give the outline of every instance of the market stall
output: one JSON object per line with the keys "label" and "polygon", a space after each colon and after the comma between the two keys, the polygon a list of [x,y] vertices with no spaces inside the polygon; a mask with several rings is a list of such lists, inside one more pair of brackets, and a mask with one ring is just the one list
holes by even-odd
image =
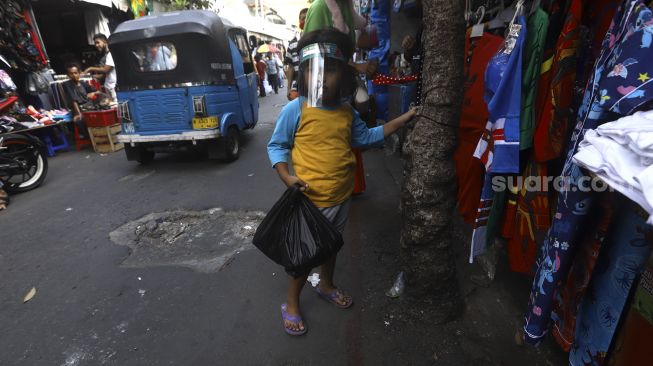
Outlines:
{"label": "market stall", "polygon": [[[74,144],[77,149],[86,145],[92,145],[98,151],[106,152],[107,148],[96,143],[105,139],[104,119],[96,117],[106,111],[113,116],[117,113],[115,108],[102,102],[102,96],[107,93],[92,75],[82,75],[80,82],[86,85],[93,85],[84,94],[89,93],[89,102],[82,106],[84,125],[73,123],[72,102],[69,94],[74,88],[70,85],[67,66],[76,63],[80,74],[84,69],[81,65],[92,66],[97,64],[98,53],[93,44],[93,36],[98,33],[110,34],[111,29],[124,20],[132,17],[128,1],[63,1],[33,2],[25,0],[10,0],[0,5],[0,27],[9,30],[0,35],[0,107],[0,132],[37,135],[46,146],[48,154],[52,156],[59,150],[69,150]],[[109,142],[109,152],[120,147]],[[104,94],[91,95],[95,90]],[[110,118],[114,125],[117,118]],[[103,131],[94,131],[98,127]]]}

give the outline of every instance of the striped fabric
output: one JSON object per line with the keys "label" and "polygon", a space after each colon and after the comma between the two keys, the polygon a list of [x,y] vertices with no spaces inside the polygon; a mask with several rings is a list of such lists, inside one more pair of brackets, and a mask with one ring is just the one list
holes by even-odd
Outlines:
{"label": "striped fabric", "polygon": [[286,65],[292,65],[295,72],[299,72],[299,53],[297,48],[298,40],[295,36],[289,43],[288,49],[286,55],[286,57],[284,61]]}

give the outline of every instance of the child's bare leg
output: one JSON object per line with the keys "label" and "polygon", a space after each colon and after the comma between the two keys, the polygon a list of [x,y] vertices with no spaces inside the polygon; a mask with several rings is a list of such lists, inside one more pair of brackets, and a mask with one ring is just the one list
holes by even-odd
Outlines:
{"label": "child's bare leg", "polygon": [[[308,275],[297,278],[290,277],[288,282],[287,305],[287,310],[288,314],[294,315],[298,315],[300,313],[299,302],[299,298],[302,290],[307,280]],[[300,331],[304,329],[304,325],[302,321],[298,324],[287,320],[286,319],[285,324],[286,327],[295,331]]]}
{"label": "child's bare leg", "polygon": [[[319,285],[322,292],[328,294],[336,290],[333,279],[337,255],[335,255],[331,258],[321,266],[320,282]],[[346,305],[350,300],[350,296],[342,294],[335,300],[342,305]]]}

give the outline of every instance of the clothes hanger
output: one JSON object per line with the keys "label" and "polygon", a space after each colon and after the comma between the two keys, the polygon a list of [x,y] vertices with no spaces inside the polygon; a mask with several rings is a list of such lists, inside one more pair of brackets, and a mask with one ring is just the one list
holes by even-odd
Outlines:
{"label": "clothes hanger", "polygon": [[471,0],[466,0],[465,5],[465,20],[468,24],[470,22],[472,13],[471,12]]}
{"label": "clothes hanger", "polygon": [[486,6],[486,13],[487,15],[491,15],[495,14],[498,16],[505,8],[504,0],[501,0],[499,5],[498,5],[493,8],[487,9],[489,8],[489,2],[486,3],[488,6]]}
{"label": "clothes hanger", "polygon": [[529,14],[530,15],[534,14],[540,7],[541,3],[541,0],[533,0],[531,4]]}
{"label": "clothes hanger", "polygon": [[525,0],[518,0],[515,4],[515,11],[511,21],[510,20],[509,26],[513,26],[514,25],[516,20],[517,20],[517,17],[523,13]]}
{"label": "clothes hanger", "polygon": [[488,23],[488,30],[491,30],[501,28],[505,28],[508,24],[512,25],[516,19],[518,15],[522,14],[525,8],[525,0],[517,0],[509,6],[498,13],[497,16]]}
{"label": "clothes hanger", "polygon": [[477,21],[476,25],[478,25],[482,24],[486,13],[486,9],[485,6],[481,5],[474,13],[474,17],[475,16]]}
{"label": "clothes hanger", "polygon": [[500,5],[488,11],[487,14],[496,14],[494,18],[488,22],[488,29],[490,30],[500,28],[505,28],[506,22],[503,17],[506,10],[505,5],[503,0],[502,0]]}

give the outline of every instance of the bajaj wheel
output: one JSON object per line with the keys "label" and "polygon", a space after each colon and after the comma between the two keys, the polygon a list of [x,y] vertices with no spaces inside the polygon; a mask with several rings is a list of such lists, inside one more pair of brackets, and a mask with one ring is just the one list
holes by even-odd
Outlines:
{"label": "bajaj wheel", "polygon": [[147,164],[153,161],[156,152],[146,150],[143,146],[135,146],[125,145],[125,151],[128,161],[136,161],[142,164]]}
{"label": "bajaj wheel", "polygon": [[135,160],[142,165],[145,165],[151,163],[154,159],[155,155],[155,151],[149,151],[144,148],[141,148],[139,154],[138,158]]}
{"label": "bajaj wheel", "polygon": [[224,136],[225,161],[229,162],[234,161],[238,158],[240,149],[239,142],[239,132],[236,126],[231,126],[228,130],[227,136]]}

